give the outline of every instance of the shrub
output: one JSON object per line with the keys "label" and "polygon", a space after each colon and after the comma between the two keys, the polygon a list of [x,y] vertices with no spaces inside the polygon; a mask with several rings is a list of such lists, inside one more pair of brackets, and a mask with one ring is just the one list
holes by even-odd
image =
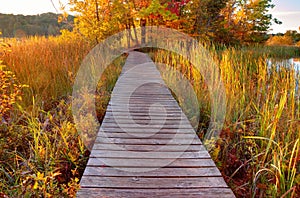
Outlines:
{"label": "shrub", "polygon": [[266,44],[270,46],[281,46],[292,45],[294,44],[293,39],[291,36],[287,36],[286,35],[282,36],[275,36],[271,37],[267,40]]}

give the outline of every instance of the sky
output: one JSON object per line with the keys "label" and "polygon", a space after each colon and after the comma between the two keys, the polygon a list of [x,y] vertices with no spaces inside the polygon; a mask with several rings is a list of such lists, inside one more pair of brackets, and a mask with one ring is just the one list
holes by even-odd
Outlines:
{"label": "sky", "polygon": [[[54,6],[52,5],[51,0],[0,0],[0,13],[13,14],[19,14],[30,15],[39,14],[47,12],[51,12],[58,13],[60,6],[59,1],[65,6],[69,0],[57,0],[53,0]],[[277,33],[279,32],[284,33],[288,30],[297,30],[299,33],[300,19],[300,0],[273,0],[273,4],[275,4],[275,8],[270,11],[273,16],[284,23],[281,25],[272,25],[270,33]],[[55,10],[54,5],[56,8]]]}
{"label": "sky", "polygon": [[284,24],[280,25],[272,25],[273,32],[275,33],[279,32],[284,33],[288,30],[297,30],[299,33],[300,19],[300,0],[273,0],[273,4],[276,6],[272,9],[270,13],[276,18],[280,20]]}

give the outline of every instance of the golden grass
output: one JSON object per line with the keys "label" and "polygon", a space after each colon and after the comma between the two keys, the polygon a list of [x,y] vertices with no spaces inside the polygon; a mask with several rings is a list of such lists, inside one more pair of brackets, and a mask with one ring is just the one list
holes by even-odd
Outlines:
{"label": "golden grass", "polygon": [[25,91],[24,101],[26,105],[31,105],[33,96],[37,102],[48,102],[55,101],[59,98],[70,94],[71,89],[74,77],[80,65],[82,60],[87,54],[91,48],[90,44],[83,40],[78,38],[68,39],[64,37],[51,37],[47,38],[43,37],[31,37],[27,39],[20,40],[16,39],[11,39],[7,41],[11,46],[11,52],[4,57],[4,62],[11,71],[15,73],[19,81],[30,86]]}
{"label": "golden grass", "polygon": [[[226,116],[221,135],[211,152],[212,156],[222,172],[227,182],[233,189],[237,196],[245,195],[254,197],[259,195],[265,197],[297,197],[296,188],[300,183],[299,166],[300,116],[300,90],[296,88],[296,83],[299,83],[300,75],[291,67],[275,64],[268,66],[267,59],[279,52],[272,52],[271,48],[262,48],[258,54],[254,48],[243,49],[227,48],[218,51],[213,46],[209,49],[214,60],[219,67],[226,92]],[[184,58],[173,53],[160,50],[150,53],[156,62],[164,63],[175,70],[180,70],[193,85],[199,101],[200,119],[198,133],[200,137],[204,137],[210,118],[210,95],[203,79],[199,72]],[[174,78],[174,73],[170,72],[165,78]],[[206,57],[199,57],[200,61]],[[184,110],[188,113],[191,109]]]}
{"label": "golden grass", "polygon": [[[20,41],[15,39],[6,41],[11,45],[11,52],[5,51],[3,58],[3,64],[16,75],[17,80],[10,78],[12,83],[19,87],[23,92],[23,98],[22,102],[15,100],[9,107],[9,111],[0,125],[0,196],[42,196],[46,197],[61,196],[74,196],[78,187],[78,181],[86,163],[88,153],[73,123],[70,100],[73,80],[82,60],[93,46],[75,35],[65,35],[57,38],[34,37]],[[269,67],[265,61],[269,57],[280,56],[281,49],[261,48],[246,49],[225,48],[221,50],[214,48],[209,49],[219,68],[226,91],[227,98],[226,117],[222,132],[211,153],[216,163],[220,168],[226,180],[238,197],[246,193],[248,196],[297,197],[297,187],[300,183],[299,170],[300,107],[299,102],[300,92],[296,88],[296,83],[299,79],[299,75],[291,68],[273,65]],[[194,108],[200,108],[200,121],[198,131],[199,137],[204,137],[210,118],[210,97],[208,89],[200,73],[186,60],[182,57],[161,50],[151,53],[155,61],[168,64],[168,71],[170,75],[163,78],[172,78],[171,70],[177,69],[189,79],[194,89],[198,99],[199,107],[187,104],[184,109],[193,116]],[[98,119],[102,118],[109,98],[109,94],[120,72],[124,57],[115,61],[106,71],[99,87],[97,99]],[[28,88],[22,88],[22,84],[27,84]],[[194,117],[190,116],[191,122],[195,122]]]}
{"label": "golden grass", "polygon": [[[74,197],[79,187],[79,180],[86,164],[89,153],[74,125],[71,107],[71,101],[72,85],[77,71],[83,59],[92,47],[89,43],[72,34],[59,37],[33,37],[22,40],[11,39],[4,41],[10,45],[10,52],[6,50],[2,57],[6,68],[10,72],[2,72],[4,67],[1,67],[1,77],[7,79],[6,83],[1,82],[0,91],[4,93],[12,93],[10,102],[5,106],[10,108],[5,112],[5,117],[0,116],[0,196],[19,197]],[[97,89],[96,106],[99,119],[103,117],[112,89],[120,73],[125,57],[119,57],[103,73],[102,80]],[[5,89],[1,86],[5,84],[16,88],[12,90]],[[21,95],[24,100],[15,100]],[[23,83],[29,87],[22,87]],[[12,78],[14,73],[16,77]]]}

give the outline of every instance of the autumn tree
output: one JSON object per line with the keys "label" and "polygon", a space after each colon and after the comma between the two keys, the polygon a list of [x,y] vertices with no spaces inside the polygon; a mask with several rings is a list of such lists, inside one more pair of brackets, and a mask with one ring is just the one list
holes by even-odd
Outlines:
{"label": "autumn tree", "polygon": [[266,44],[269,45],[299,45],[300,39],[300,34],[295,30],[287,30],[285,34],[279,33],[275,35],[273,35],[267,40]]}
{"label": "autumn tree", "polygon": [[300,34],[295,30],[289,30],[283,35],[290,37],[292,37],[293,42],[296,43],[300,41]]}
{"label": "autumn tree", "polygon": [[284,46],[293,45],[294,41],[293,43],[293,38],[290,36],[285,35],[283,36],[272,36],[267,40],[266,45],[273,46]]}
{"label": "autumn tree", "polygon": [[114,1],[108,0],[70,0],[69,4],[71,7],[70,11],[77,13],[75,21],[75,27],[86,37],[96,41],[97,43],[101,40],[111,35],[127,28],[131,22],[131,17],[132,5],[129,1],[115,0]]}
{"label": "autumn tree", "polygon": [[277,19],[273,19],[272,15],[267,12],[274,7],[271,0],[229,0],[224,8],[221,12],[225,19],[224,24],[227,30],[228,34],[234,38],[234,39],[240,43],[244,43],[261,42],[266,39],[266,34],[268,30],[272,23],[272,22],[277,23],[281,23]]}
{"label": "autumn tree", "polygon": [[[261,42],[266,38],[266,34],[272,22],[272,15],[267,12],[274,6],[270,0],[174,0],[70,0],[71,11],[78,13],[75,23],[76,28],[85,36],[98,42],[103,39],[113,34],[132,27],[135,31],[136,26],[161,25],[177,29],[194,36],[223,43],[244,43]],[[138,43],[138,37],[136,31],[132,32],[128,31],[130,39]],[[144,42],[145,35],[142,31],[142,42]]]}
{"label": "autumn tree", "polygon": [[145,7],[140,10],[139,15],[139,16],[145,20],[147,25],[164,25],[167,21],[171,21],[176,19],[177,18],[176,15],[169,10],[167,8],[168,4],[161,4],[159,0],[152,0],[148,7]]}
{"label": "autumn tree", "polygon": [[[85,0],[70,0],[71,11],[77,13],[77,17],[75,21],[75,26],[84,36],[97,42],[107,37],[123,30],[132,28],[135,31],[136,26],[157,25],[162,25],[166,22],[176,18],[174,14],[167,9],[167,4],[163,4],[158,0]],[[131,31],[128,31],[130,39],[138,43],[138,37],[136,32],[132,35]]]}

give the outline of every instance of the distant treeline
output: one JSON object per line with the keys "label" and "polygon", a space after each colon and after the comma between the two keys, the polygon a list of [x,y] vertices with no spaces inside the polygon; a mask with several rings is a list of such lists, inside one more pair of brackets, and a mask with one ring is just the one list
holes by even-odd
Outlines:
{"label": "distant treeline", "polygon": [[0,31],[2,32],[2,36],[7,37],[19,37],[39,35],[49,36],[50,35],[56,35],[60,34],[60,29],[65,29],[72,30],[73,26],[74,16],[69,15],[66,19],[59,23],[58,20],[61,15],[52,13],[47,13],[36,15],[30,15],[26,16],[22,15],[4,14],[0,14]]}

